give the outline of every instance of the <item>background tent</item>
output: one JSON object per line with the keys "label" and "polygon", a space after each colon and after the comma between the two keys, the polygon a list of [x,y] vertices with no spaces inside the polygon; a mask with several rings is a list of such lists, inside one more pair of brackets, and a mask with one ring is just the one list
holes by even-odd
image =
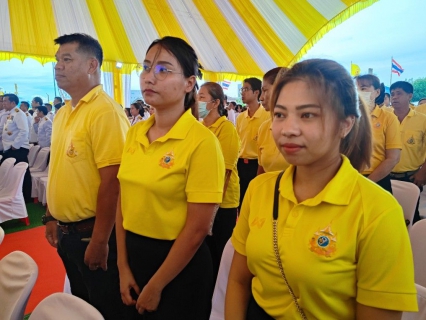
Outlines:
{"label": "background tent", "polygon": [[[106,78],[104,82],[107,90],[120,103],[129,103],[130,81],[128,76],[143,60],[147,48],[153,40],[168,35],[178,36],[186,40],[194,47],[205,70],[204,78],[211,81],[232,80],[241,80],[249,76],[261,77],[266,71],[276,66],[288,66],[298,60],[317,41],[328,31],[354,14],[378,0],[170,0],[0,0],[0,60],[33,58],[43,63],[54,61],[55,47],[52,40],[60,35],[77,32],[87,33],[98,39],[103,46],[105,59],[103,69]],[[121,62],[121,67],[117,69],[117,62]]]}

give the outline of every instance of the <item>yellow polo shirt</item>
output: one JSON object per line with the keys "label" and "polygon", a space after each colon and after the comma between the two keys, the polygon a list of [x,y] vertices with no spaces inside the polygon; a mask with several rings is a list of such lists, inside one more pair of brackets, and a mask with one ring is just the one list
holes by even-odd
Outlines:
{"label": "yellow polo shirt", "polygon": [[257,159],[258,155],[257,142],[258,136],[258,132],[260,125],[271,117],[270,113],[267,111],[260,105],[258,109],[252,117],[249,117],[248,110],[244,111],[237,117],[236,124],[236,128],[241,141],[241,148],[239,157],[246,159]]}
{"label": "yellow polo shirt", "polygon": [[423,105],[420,105],[416,107],[415,108],[414,110],[419,113],[424,114],[426,115],[426,104],[421,104]]}
{"label": "yellow polo shirt", "polygon": [[73,222],[93,217],[96,213],[98,190],[101,182],[99,172],[100,168],[120,164],[126,134],[130,125],[121,106],[104,92],[101,85],[94,88],[83,97],[73,109],[69,101],[57,112],[53,126],[47,192],[47,202],[52,216],[63,222]]}
{"label": "yellow polo shirt", "polygon": [[221,116],[215,123],[208,127],[209,130],[213,132],[218,139],[221,147],[224,158],[226,170],[231,170],[231,173],[226,191],[220,206],[222,208],[235,208],[239,206],[239,199],[240,193],[239,178],[237,168],[237,164],[238,156],[241,145],[240,140],[236,131],[235,127],[232,122],[228,120],[225,116]]}
{"label": "yellow polo shirt", "polygon": [[402,149],[402,145],[399,130],[399,122],[397,117],[391,112],[376,106],[371,114],[371,122],[373,142],[373,147],[370,164],[370,168],[366,169],[362,174],[370,174],[386,159],[386,150],[393,149]]}
{"label": "yellow polo shirt", "polygon": [[[402,209],[393,196],[371,181],[359,174],[351,165],[348,159],[343,156],[343,163],[334,177],[319,194],[300,203],[296,199],[293,189],[294,166],[290,166],[283,175],[279,188],[278,244],[281,258],[287,279],[308,319],[354,319],[356,310],[356,302],[373,307],[394,310],[417,311],[417,302],[412,254]],[[264,173],[252,180],[244,199],[239,219],[231,239],[236,251],[247,257],[248,268],[253,275],[252,286],[253,295],[258,304],[274,319],[296,319],[301,318],[282,278],[274,256],[272,236],[272,219],[274,188],[278,172]]]}
{"label": "yellow polo shirt", "polygon": [[425,162],[426,152],[426,115],[419,113],[414,110],[410,110],[408,114],[400,124],[400,131],[402,143],[402,148],[400,162],[396,165],[392,171],[398,173],[417,170]]}
{"label": "yellow polo shirt", "polygon": [[221,203],[223,191],[225,171],[224,160],[219,142],[212,132],[194,118],[191,114],[191,110],[187,110],[174,125],[167,134],[150,143],[147,137],[147,132],[155,122],[155,115],[131,127],[127,136],[121,164],[118,175],[121,191],[121,200],[124,229],[140,235],[152,238],[166,240],[172,240],[176,239],[186,223],[188,202],[193,203]]}
{"label": "yellow polo shirt", "polygon": [[277,147],[271,132],[271,126],[272,120],[271,118],[262,123],[259,129],[257,142],[258,150],[258,162],[259,166],[262,166],[265,172],[280,171],[287,169],[289,165]]}

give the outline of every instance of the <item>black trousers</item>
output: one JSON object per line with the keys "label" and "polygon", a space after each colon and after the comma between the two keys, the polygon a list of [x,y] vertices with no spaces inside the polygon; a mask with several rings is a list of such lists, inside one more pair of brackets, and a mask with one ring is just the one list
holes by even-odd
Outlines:
{"label": "black trousers", "polygon": [[[139,314],[134,306],[130,306],[128,316],[124,319],[167,320],[205,320],[209,319],[211,308],[211,293],[213,285],[212,276],[212,264],[209,250],[204,241],[188,265],[162,290],[161,299],[157,310],[153,312],[146,312],[142,315]],[[135,234],[128,231],[126,233],[126,243],[129,265],[135,279],[141,291],[163,263],[167,256],[174,242],[175,241],[153,239]]]}
{"label": "black trousers", "polygon": [[[15,164],[17,163],[24,162],[28,164],[28,157],[29,149],[23,148],[21,147],[20,149],[12,150],[11,148],[5,151],[3,151],[3,157],[1,160],[1,164],[5,160],[9,158],[15,158],[16,160]],[[24,176],[23,185],[23,195],[26,203],[31,202],[31,177],[29,168],[27,168],[27,169]]]}
{"label": "black trousers", "polygon": [[[417,221],[421,220],[419,210],[419,205],[420,195],[419,197],[416,205],[415,212],[413,218],[412,224],[416,223]],[[411,181],[410,178],[412,176],[407,176],[409,175],[400,178],[392,177],[393,180],[397,180],[402,181],[413,183],[412,179]],[[420,191],[420,194],[423,190],[423,187],[418,187]]]}
{"label": "black trousers", "polygon": [[252,179],[256,177],[258,168],[258,160],[256,159],[245,159],[239,158],[237,164],[237,168],[239,177],[240,191],[240,204],[238,209],[240,209],[247,189],[249,184]]}
{"label": "black trousers", "polygon": [[117,252],[115,232],[115,227],[108,242],[109,247],[109,251],[107,263],[107,271],[104,271],[100,268],[93,271],[84,263],[84,256],[89,242],[84,241],[84,238],[91,238],[91,232],[63,234],[58,228],[58,246],[57,251],[63,262],[70,282],[71,290],[72,294],[86,301],[96,308],[102,314],[105,319],[109,320],[126,319],[125,314],[126,308],[121,299],[117,261]]}
{"label": "black trousers", "polygon": [[237,212],[237,208],[219,208],[215,218],[212,230],[212,236],[206,236],[206,243],[209,247],[212,259],[213,267],[213,279],[215,284],[223,251],[225,246],[227,242],[230,238],[232,234],[234,228],[236,224]]}

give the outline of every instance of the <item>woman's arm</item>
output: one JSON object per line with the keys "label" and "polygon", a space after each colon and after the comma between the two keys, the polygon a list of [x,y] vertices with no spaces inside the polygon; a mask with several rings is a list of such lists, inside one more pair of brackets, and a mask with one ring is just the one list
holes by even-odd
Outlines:
{"label": "woman's arm", "polygon": [[247,257],[242,255],[235,251],[232,262],[228,280],[225,302],[225,320],[242,320],[246,319],[247,309],[251,293],[251,284],[253,276],[250,272],[247,265]]}
{"label": "woman's arm", "polygon": [[357,303],[356,312],[356,319],[359,320],[366,320],[370,319],[379,320],[401,320],[402,314],[402,312],[398,311],[389,310],[376,308],[367,306],[359,303]]}
{"label": "woman's arm", "polygon": [[120,283],[120,289],[121,297],[125,305],[135,305],[137,301],[133,299],[130,293],[130,290],[133,289],[138,296],[140,293],[140,288],[138,287],[128,264],[128,259],[126,246],[125,239],[126,232],[123,227],[123,218],[121,208],[121,192],[119,192],[117,204],[116,215],[116,230],[117,252],[117,263],[119,271]]}
{"label": "woman's arm", "polygon": [[216,204],[204,203],[188,203],[187,216],[185,225],[175,241],[167,257],[161,266],[143,289],[141,294],[138,299],[136,307],[141,314],[146,311],[152,311],[156,310],[160,300],[162,290],[183,270],[193,257],[205,238],[209,231],[211,221]]}
{"label": "woman's arm", "polygon": [[401,150],[399,149],[386,149],[385,154],[385,160],[382,161],[369,176],[368,178],[373,181],[376,182],[380,181],[382,179],[388,175],[389,175],[392,170],[399,161],[400,157]]}

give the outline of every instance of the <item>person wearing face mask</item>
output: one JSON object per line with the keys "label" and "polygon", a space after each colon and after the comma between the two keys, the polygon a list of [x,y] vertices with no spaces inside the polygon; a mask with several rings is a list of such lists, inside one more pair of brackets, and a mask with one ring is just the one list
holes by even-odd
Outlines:
{"label": "person wearing face mask", "polygon": [[203,119],[202,123],[217,137],[220,143],[225,162],[225,181],[223,193],[223,200],[218,210],[213,224],[212,235],[206,238],[212,256],[214,277],[216,278],[223,250],[227,241],[230,237],[235,226],[237,215],[237,210],[239,203],[239,195],[240,191],[239,180],[237,169],[237,164],[238,156],[241,144],[236,130],[232,122],[228,120],[224,114],[224,95],[221,86],[213,82],[207,82],[201,86],[198,95],[198,99],[199,116]]}
{"label": "person wearing face mask", "polygon": [[399,161],[402,147],[401,138],[399,132],[399,126],[397,116],[375,104],[375,100],[380,94],[380,81],[376,76],[368,74],[356,77],[358,92],[360,98],[363,103],[367,104],[367,108],[370,112],[373,141],[373,150],[370,161],[370,166],[361,173],[381,186],[386,190],[392,193],[390,174],[392,170]]}
{"label": "person wearing face mask", "polygon": [[[257,143],[258,149],[258,168],[257,175],[267,172],[282,170],[285,170],[289,165],[278,149],[272,136],[271,131],[272,117],[269,119],[262,123],[260,127],[259,127]],[[270,112],[270,107],[269,102],[273,84],[277,75],[281,69],[288,69],[286,68],[277,67],[268,71],[264,76],[262,82],[262,91],[260,99],[262,105],[266,111]]]}

